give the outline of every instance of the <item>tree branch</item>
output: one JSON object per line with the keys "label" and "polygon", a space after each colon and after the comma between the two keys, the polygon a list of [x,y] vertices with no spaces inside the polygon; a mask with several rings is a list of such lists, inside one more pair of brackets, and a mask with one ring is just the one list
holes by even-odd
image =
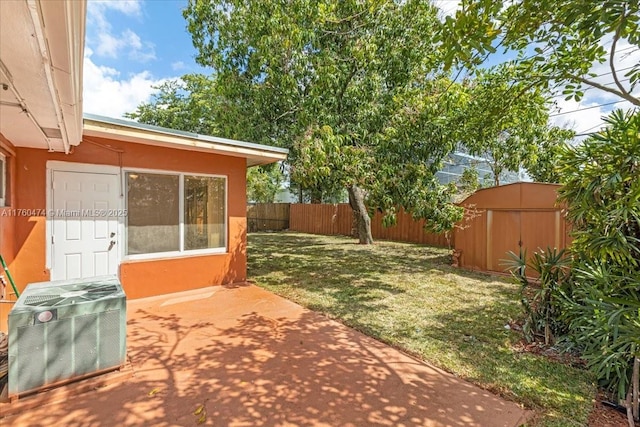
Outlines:
{"label": "tree branch", "polygon": [[274,119],[273,118],[274,122],[276,122],[285,117],[288,115],[294,114],[300,110],[300,107],[289,110],[281,114]]}
{"label": "tree branch", "polygon": [[621,30],[624,23],[626,19],[626,13],[623,13],[621,17],[620,16],[620,21],[616,29],[615,33],[613,37],[612,43],[609,60],[610,70],[611,68],[613,78],[616,85],[622,93],[630,93],[623,87],[618,78],[614,64],[615,55],[617,42],[619,41]]}
{"label": "tree branch", "polygon": [[622,98],[627,101],[631,102],[633,105],[640,106],[640,99],[633,96],[629,93],[625,91],[620,91],[615,89],[585,78],[571,74],[567,74],[567,77],[581,82],[585,84],[618,96]]}
{"label": "tree branch", "polygon": [[354,63],[352,69],[350,73],[347,77],[342,87],[339,92],[337,99],[338,99],[338,114],[341,115],[342,113],[343,101],[345,93],[351,81],[360,68]]}

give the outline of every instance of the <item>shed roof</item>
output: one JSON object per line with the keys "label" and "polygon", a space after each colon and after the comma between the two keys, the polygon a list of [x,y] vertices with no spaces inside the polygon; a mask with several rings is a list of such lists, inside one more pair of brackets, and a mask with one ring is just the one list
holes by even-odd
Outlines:
{"label": "shed roof", "polygon": [[501,209],[505,210],[512,209],[516,210],[537,209],[557,209],[557,191],[561,186],[557,184],[524,182],[518,182],[479,190],[462,201],[459,205],[468,206],[472,205],[476,208],[481,209]]}
{"label": "shed roof", "polygon": [[213,153],[238,157],[246,158],[248,167],[276,162],[287,159],[288,149],[265,145],[194,133],[140,123],[133,121],[113,118],[84,113],[83,135],[88,136],[117,139],[129,142],[187,150]]}

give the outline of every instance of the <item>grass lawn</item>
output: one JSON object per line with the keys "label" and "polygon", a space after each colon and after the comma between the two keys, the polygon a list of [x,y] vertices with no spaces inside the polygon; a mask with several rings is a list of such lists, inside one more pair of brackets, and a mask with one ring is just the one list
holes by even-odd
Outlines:
{"label": "grass lawn", "polygon": [[448,250],[413,244],[381,241],[371,246],[358,245],[353,238],[287,233],[253,233],[248,236],[248,276],[260,286],[318,312],[324,314],[377,339],[403,350],[537,412],[534,426],[585,426],[596,390],[591,377],[586,371],[558,363],[541,356],[519,351],[520,334],[504,327],[511,321],[517,320],[521,312],[517,285],[507,280],[450,268]]}

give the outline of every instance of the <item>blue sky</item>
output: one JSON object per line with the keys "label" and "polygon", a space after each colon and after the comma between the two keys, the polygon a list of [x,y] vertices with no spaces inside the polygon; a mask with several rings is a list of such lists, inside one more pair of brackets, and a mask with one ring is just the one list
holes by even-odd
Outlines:
{"label": "blue sky", "polygon": [[153,91],[152,87],[170,79],[175,79],[186,73],[199,72],[209,72],[196,64],[194,59],[196,52],[186,28],[186,22],[181,13],[188,0],[117,0],[99,1],[89,0],[87,16],[84,73],[84,108],[85,112],[120,118],[126,112],[132,111],[142,102],[148,101]]}
{"label": "blue sky", "polygon": [[[197,65],[194,59],[196,54],[181,11],[187,4],[187,0],[88,0],[84,70],[84,112],[120,118],[124,113],[134,111],[137,105],[150,100],[156,86],[168,80],[176,79],[187,73],[210,71]],[[605,107],[597,106],[620,99],[598,90],[589,90],[581,101],[565,101],[562,97],[556,98],[558,114],[551,119],[555,124],[571,127],[579,133],[596,130],[602,122],[601,117],[613,108],[629,108],[628,102]],[[619,69],[640,61],[640,51],[620,45],[617,50],[626,52],[618,57]],[[433,0],[444,14],[453,14],[458,6],[459,0]],[[598,74],[603,74],[602,83],[609,83],[612,77],[605,74],[609,69],[607,64],[597,64],[591,70]],[[595,107],[579,112],[573,112],[587,107]]]}

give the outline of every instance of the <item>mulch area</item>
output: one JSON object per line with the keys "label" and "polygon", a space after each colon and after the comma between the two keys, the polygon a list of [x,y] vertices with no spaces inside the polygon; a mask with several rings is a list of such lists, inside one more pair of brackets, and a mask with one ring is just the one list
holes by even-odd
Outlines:
{"label": "mulch area", "polygon": [[[609,400],[604,393],[599,392],[595,399],[594,408],[590,414],[588,422],[588,427],[627,427],[628,423],[626,414],[608,404]],[[552,347],[545,346],[543,342],[534,342],[530,343],[523,340],[515,346],[516,351],[531,353],[544,356],[564,364],[576,367],[586,368],[585,361],[578,356],[570,353],[559,352]],[[518,330],[520,325],[512,324],[511,327]],[[635,422],[635,425],[640,427],[640,423]]]}
{"label": "mulch area", "polygon": [[[588,422],[588,427],[623,427],[628,426],[627,415],[603,403],[607,400],[605,396],[601,394],[599,394],[596,399],[594,410],[591,413]],[[636,426],[640,426],[640,424],[636,422]]]}

